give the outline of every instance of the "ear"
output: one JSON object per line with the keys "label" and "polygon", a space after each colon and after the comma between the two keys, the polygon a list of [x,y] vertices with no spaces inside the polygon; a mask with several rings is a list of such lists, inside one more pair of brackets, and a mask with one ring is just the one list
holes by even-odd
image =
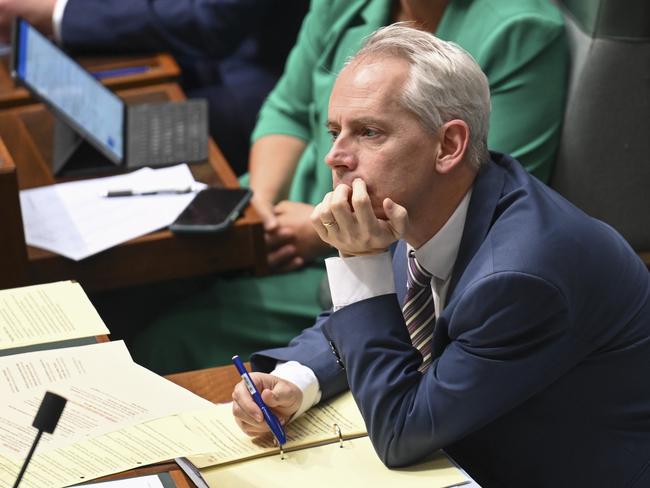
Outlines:
{"label": "ear", "polygon": [[464,159],[468,144],[470,131],[468,125],[464,121],[456,119],[445,123],[439,130],[440,140],[440,144],[438,157],[436,161],[436,169],[439,173],[446,174],[450,172],[460,164]]}

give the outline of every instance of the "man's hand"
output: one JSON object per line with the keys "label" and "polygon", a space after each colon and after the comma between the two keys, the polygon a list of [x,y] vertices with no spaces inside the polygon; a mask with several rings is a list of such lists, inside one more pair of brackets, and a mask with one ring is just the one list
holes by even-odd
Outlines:
{"label": "man's hand", "polygon": [[20,16],[24,18],[42,32],[47,35],[52,34],[52,18],[55,2],[55,0],[0,0],[0,41],[5,43],[10,41],[11,31],[11,23],[16,16]]}
{"label": "man's hand", "polygon": [[374,213],[369,195],[364,181],[358,178],[353,181],[352,188],[344,184],[339,184],[334,191],[327,194],[322,202],[316,206],[311,216],[311,220],[314,227],[321,239],[337,249],[343,257],[350,256],[377,254],[385,251],[392,243],[401,238],[407,230],[408,222],[408,215],[406,209],[387,198],[381,204],[388,220],[379,219]]}
{"label": "man's hand", "polygon": [[[302,401],[303,393],[295,384],[272,375],[263,373],[251,373],[250,375],[264,402],[273,412],[284,426],[291,416],[298,410]],[[270,430],[263,418],[263,414],[252,398],[243,381],[240,381],[235,387],[232,395],[233,403],[233,414],[237,423],[244,433],[252,437],[259,437],[267,434]]]}

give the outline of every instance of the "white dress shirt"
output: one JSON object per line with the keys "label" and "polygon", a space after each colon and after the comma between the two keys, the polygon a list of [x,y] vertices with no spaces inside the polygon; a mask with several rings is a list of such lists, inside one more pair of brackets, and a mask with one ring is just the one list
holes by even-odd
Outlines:
{"label": "white dress shirt", "polygon": [[[395,292],[391,252],[385,252],[377,255],[342,258],[334,257],[326,260],[326,264],[334,311],[351,304],[367,299]],[[458,254],[472,191],[470,189],[442,228],[430,239],[415,251],[415,257],[421,266],[434,276],[431,283],[436,314],[440,313],[444,307],[454,263]],[[317,378],[311,369],[295,361],[291,361],[284,363],[278,363],[276,369],[271,373],[296,384],[303,392],[302,403],[294,418],[303,413],[321,400],[321,392]],[[407,253],[413,248],[407,244]]]}

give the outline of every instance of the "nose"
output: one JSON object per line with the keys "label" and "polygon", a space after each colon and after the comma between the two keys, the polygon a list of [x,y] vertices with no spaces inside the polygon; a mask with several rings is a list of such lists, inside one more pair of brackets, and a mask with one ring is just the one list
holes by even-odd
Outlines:
{"label": "nose", "polygon": [[333,170],[353,170],[356,166],[357,159],[354,150],[353,146],[350,141],[339,135],[333,143],[331,148],[325,157],[326,164]]}

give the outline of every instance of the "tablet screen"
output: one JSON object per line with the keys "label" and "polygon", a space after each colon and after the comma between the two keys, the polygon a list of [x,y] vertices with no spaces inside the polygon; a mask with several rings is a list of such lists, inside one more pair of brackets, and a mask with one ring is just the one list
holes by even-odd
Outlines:
{"label": "tablet screen", "polygon": [[96,146],[99,150],[116,163],[120,163],[123,158],[124,105],[119,98],[94,78],[90,74],[28,23],[20,18],[17,23],[17,29],[14,40],[14,75],[38,97],[60,114],[65,121]]}

